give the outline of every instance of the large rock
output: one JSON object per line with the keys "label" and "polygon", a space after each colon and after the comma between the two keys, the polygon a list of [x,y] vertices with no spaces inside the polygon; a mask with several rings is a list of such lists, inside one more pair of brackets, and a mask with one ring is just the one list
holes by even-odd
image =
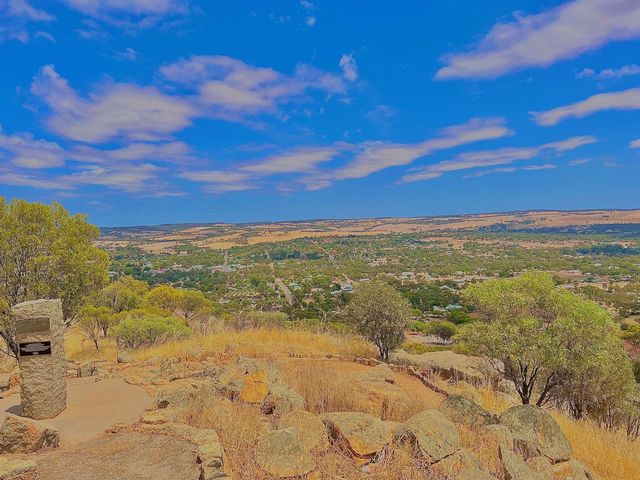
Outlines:
{"label": "large rock", "polygon": [[536,456],[530,458],[526,460],[526,464],[533,470],[542,476],[546,480],[554,478],[554,473],[551,462],[547,457],[540,456]]}
{"label": "large rock", "polygon": [[0,453],[29,453],[34,452],[46,447],[57,447],[59,443],[59,434],[56,428],[48,424],[9,414],[7,414],[4,422],[0,428]]}
{"label": "large rock", "polygon": [[464,380],[474,385],[480,385],[485,384],[488,380],[493,383],[497,383],[499,378],[496,372],[486,360],[482,358],[463,355],[455,353],[451,351],[443,351],[429,352],[421,354],[411,354],[403,350],[399,350],[391,354],[391,360],[395,363],[402,363],[412,365],[420,369],[433,371],[441,377],[445,379]]}
{"label": "large rock", "polygon": [[446,417],[456,423],[462,424],[472,428],[476,428],[496,423],[494,416],[472,401],[461,395],[451,395],[442,402],[439,407],[440,412]]}
{"label": "large rock", "polygon": [[243,385],[239,393],[239,399],[246,403],[261,404],[264,400],[269,392],[269,388],[267,384],[267,375],[265,371],[256,371],[244,376],[243,381]]}
{"label": "large rock", "polygon": [[504,445],[500,445],[500,456],[505,472],[505,480],[546,480],[544,477],[532,469],[515,453]]}
{"label": "large rock", "polygon": [[453,454],[461,448],[461,444],[460,435],[455,424],[446,418],[439,412],[435,410],[426,410],[409,418],[405,423],[401,425],[396,434],[399,441],[410,441],[418,450],[422,457],[432,463],[437,462],[448,456]]}
{"label": "large rock", "polygon": [[324,446],[328,443],[326,429],[323,422],[317,416],[310,412],[303,410],[296,410],[282,416],[278,423],[278,429],[294,428],[297,432],[298,436],[303,447],[308,451]]}
{"label": "large rock", "polygon": [[304,409],[305,405],[304,399],[291,387],[282,383],[273,383],[269,385],[269,392],[261,404],[261,411],[266,414],[272,414],[277,417],[281,416],[297,409]]}
{"label": "large rock", "polygon": [[393,371],[387,364],[381,363],[368,371],[362,375],[362,380],[370,382],[384,382],[392,384],[395,382],[395,375]]}
{"label": "large rock", "polygon": [[596,480],[596,476],[584,465],[580,462],[574,459],[570,459],[569,461],[556,464],[551,467],[554,480]]}
{"label": "large rock", "polygon": [[359,412],[336,412],[322,414],[320,417],[326,426],[332,440],[347,447],[353,455],[362,459],[373,459],[389,444],[393,441],[395,424],[383,421],[372,415]]}
{"label": "large rock", "polygon": [[507,426],[513,434],[516,446],[522,450],[527,458],[533,456],[542,455],[548,458],[554,463],[569,460],[572,452],[572,447],[555,420],[549,414],[539,407],[531,405],[521,405],[512,407],[501,414],[499,419],[500,423]]}
{"label": "large rock", "polygon": [[0,480],[37,480],[37,464],[32,460],[12,458],[0,457]]}
{"label": "large rock", "polygon": [[305,475],[315,469],[316,464],[313,458],[304,447],[294,427],[289,429],[276,430],[266,433],[258,437],[255,449],[255,459],[259,466],[268,473],[277,477],[283,478],[294,477]]}
{"label": "large rock", "polygon": [[[16,330],[16,339],[21,344],[30,345],[21,350],[19,361],[21,380],[21,407],[22,415],[34,419],[44,419],[53,418],[63,411],[66,406],[67,393],[66,388],[66,378],[67,368],[64,351],[64,321],[61,300],[35,300],[21,303],[12,307],[11,314]],[[48,353],[43,350],[47,341],[51,349]]]}

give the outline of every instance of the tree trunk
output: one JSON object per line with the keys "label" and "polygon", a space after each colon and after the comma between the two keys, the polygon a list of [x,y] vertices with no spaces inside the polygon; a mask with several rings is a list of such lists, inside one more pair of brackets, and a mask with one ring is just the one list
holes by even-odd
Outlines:
{"label": "tree trunk", "polygon": [[9,354],[17,359],[19,355],[19,346],[15,340],[14,336],[8,331],[0,331],[0,335],[4,340],[7,346],[8,352]]}

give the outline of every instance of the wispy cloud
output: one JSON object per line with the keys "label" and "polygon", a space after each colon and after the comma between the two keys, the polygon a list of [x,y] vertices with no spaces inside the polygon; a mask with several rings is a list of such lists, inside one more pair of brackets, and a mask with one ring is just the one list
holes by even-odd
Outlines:
{"label": "wispy cloud", "polygon": [[454,54],[443,57],[446,65],[437,72],[436,79],[464,78],[494,78],[518,70],[531,67],[546,67],[559,61],[576,57],[585,52],[596,49],[610,42],[640,37],[640,3],[636,0],[573,0],[539,14],[525,15],[519,12],[514,13],[514,21],[495,24],[488,34],[481,40],[478,46],[467,53]]}
{"label": "wispy cloud", "polygon": [[556,169],[558,165],[550,163],[538,165],[530,165],[523,167],[499,167],[492,169],[482,170],[469,174],[462,176],[466,179],[482,177],[487,175],[501,173],[513,173],[519,171],[540,171],[545,170]]}
{"label": "wispy cloud", "polygon": [[587,158],[583,158],[579,159],[575,159],[568,162],[568,165],[571,167],[579,166],[587,164],[591,162],[591,159]]}
{"label": "wispy cloud", "polygon": [[13,40],[21,42],[26,42],[33,36],[38,36],[52,39],[51,35],[45,32],[39,31],[32,34],[29,27],[29,23],[45,23],[54,21],[55,17],[44,10],[38,9],[32,6],[29,0],[3,0],[0,4],[0,44],[4,41]]}
{"label": "wispy cloud", "polygon": [[73,140],[95,143],[117,138],[125,138],[137,140],[160,140],[168,137],[175,132],[190,126],[192,118],[198,115],[198,110],[192,101],[186,98],[167,95],[155,87],[141,87],[133,84],[115,83],[106,83],[95,90],[86,98],[82,98],[72,89],[67,81],[57,73],[53,65],[46,65],[35,78],[31,86],[31,92],[43,101],[50,111],[45,121],[49,129],[57,134]]}
{"label": "wispy cloud", "polygon": [[598,80],[603,80],[612,79],[635,75],[640,75],[640,65],[634,64],[630,64],[614,69],[610,68],[602,70],[598,72],[590,68],[586,68],[576,74],[576,78],[592,78]]}
{"label": "wispy cloud", "polygon": [[12,172],[4,173],[0,172],[0,184],[13,186],[26,187],[42,190],[69,190],[73,188],[70,184],[62,180],[35,175],[30,175]]}
{"label": "wispy cloud", "polygon": [[640,139],[636,139],[638,140],[635,140],[630,143],[630,147],[633,148],[640,148]]}
{"label": "wispy cloud", "polygon": [[601,111],[614,110],[633,110],[640,109],[640,88],[634,88],[623,91],[599,94],[594,95],[582,101],[541,112],[530,112],[534,120],[538,125],[545,126],[553,126],[566,119],[571,118],[582,118]]}
{"label": "wispy cloud", "polygon": [[417,169],[401,178],[399,183],[406,183],[433,179],[438,178],[447,173],[500,165],[509,165],[515,162],[531,160],[546,154],[554,154],[572,150],[585,145],[594,143],[598,140],[591,136],[573,137],[562,141],[549,143],[533,147],[509,148],[461,153],[454,159],[440,162]]}
{"label": "wispy cloud", "polygon": [[162,20],[172,16],[182,16],[187,14],[191,11],[190,0],[62,0],[68,7],[92,18],[113,26],[126,29],[141,29],[153,27]]}

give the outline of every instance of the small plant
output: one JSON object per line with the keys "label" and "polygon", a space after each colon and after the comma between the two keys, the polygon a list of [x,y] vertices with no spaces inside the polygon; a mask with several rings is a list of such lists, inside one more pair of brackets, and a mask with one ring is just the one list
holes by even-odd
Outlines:
{"label": "small plant", "polygon": [[438,321],[434,322],[430,322],[427,326],[427,330],[429,334],[436,336],[443,340],[445,342],[449,342],[453,337],[456,333],[456,326],[452,322],[444,321]]}

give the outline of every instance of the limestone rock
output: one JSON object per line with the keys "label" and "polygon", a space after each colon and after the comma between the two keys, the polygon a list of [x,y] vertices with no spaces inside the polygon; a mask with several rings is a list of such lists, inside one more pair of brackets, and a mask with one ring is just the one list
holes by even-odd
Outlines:
{"label": "limestone rock", "polygon": [[383,421],[372,415],[359,412],[335,412],[333,413],[326,413],[320,416],[328,430],[330,438],[335,442],[341,442],[357,457],[371,459],[381,452],[393,439],[395,425]]}
{"label": "limestone rock", "polygon": [[124,351],[118,353],[117,358],[117,363],[124,364],[126,364],[133,363],[135,360],[133,356],[130,352]]}
{"label": "limestone rock", "polygon": [[264,434],[259,437],[255,448],[255,457],[259,466],[269,474],[282,478],[294,477],[305,475],[314,470],[316,465],[314,459],[303,446],[294,428],[288,428],[288,429],[276,430]]}
{"label": "limestone rock", "polygon": [[515,453],[504,445],[500,445],[500,455],[505,471],[505,480],[545,480],[544,477],[532,469]]}
{"label": "limestone rock", "polygon": [[497,480],[495,477],[483,470],[477,468],[471,467],[467,467],[462,469],[455,475],[454,480]]}
{"label": "limestone rock", "polygon": [[278,423],[278,429],[294,428],[297,432],[298,436],[303,447],[308,451],[327,444],[327,436],[326,429],[320,418],[310,412],[303,410],[296,410],[282,416]]}
{"label": "limestone rock", "polygon": [[156,407],[162,409],[170,407],[174,409],[186,407],[195,399],[198,392],[201,388],[207,388],[204,381],[188,380],[179,380],[159,387],[157,398],[154,403]]}
{"label": "limestone rock", "polygon": [[446,418],[439,412],[435,410],[426,410],[409,418],[399,429],[396,435],[400,441],[409,441],[413,443],[424,458],[431,462],[437,462],[461,449],[460,435],[455,424]]}
{"label": "limestone rock", "polygon": [[479,460],[476,455],[462,448],[461,449],[437,462],[434,466],[434,469],[443,474],[448,478],[455,478],[457,479],[461,472],[466,471],[470,472],[472,471],[481,472],[481,465]]}
{"label": "limestone rock", "polygon": [[500,423],[507,426],[513,434],[516,446],[525,452],[526,457],[541,455],[546,456],[554,463],[569,460],[572,452],[572,447],[555,420],[549,414],[539,407],[531,405],[520,405],[512,407],[501,414],[499,419]]}
{"label": "limestone rock", "polygon": [[57,447],[59,443],[59,434],[56,428],[48,424],[9,414],[7,414],[4,422],[0,428],[0,453],[29,453],[34,452],[46,447]]}
{"label": "limestone rock", "polygon": [[497,424],[495,425],[486,425],[479,430],[485,443],[494,447],[494,451],[498,452],[499,445],[505,445],[510,449],[514,449],[514,439],[510,429],[506,426]]}
{"label": "limestone rock", "polygon": [[62,307],[62,301],[58,300],[39,300],[24,302],[12,307],[11,312],[11,317],[16,327],[16,337],[18,342],[27,343],[50,342],[51,351],[50,355],[20,355],[19,362],[21,381],[21,397],[22,415],[34,419],[42,419],[53,418],[63,411],[66,406],[67,393],[66,388],[66,374],[67,368],[64,351],[64,323]]}
{"label": "limestone rock", "polygon": [[37,466],[35,462],[31,460],[1,457],[0,458],[0,480],[37,480]]}
{"label": "limestone rock", "polygon": [[497,422],[492,415],[477,404],[461,395],[451,395],[442,402],[439,408],[440,412],[446,417],[456,423],[462,424],[470,428],[476,428],[495,423]]}

